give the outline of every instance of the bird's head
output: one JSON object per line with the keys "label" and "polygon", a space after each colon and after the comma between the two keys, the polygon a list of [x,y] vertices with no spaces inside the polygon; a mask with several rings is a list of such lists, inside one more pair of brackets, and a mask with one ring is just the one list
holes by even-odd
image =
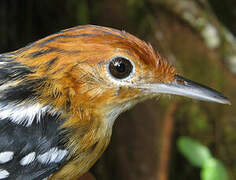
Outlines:
{"label": "bird's head", "polygon": [[32,79],[44,79],[37,90],[41,97],[42,103],[51,105],[72,114],[77,114],[81,111],[94,114],[94,116],[103,116],[101,118],[108,121],[113,120],[122,112],[128,109],[134,105],[146,99],[159,96],[161,94],[174,94],[207,101],[211,101],[226,104],[230,102],[221,94],[211,89],[193,82],[182,77],[177,73],[175,69],[148,44],[128,33],[109,28],[94,26],[79,26],[77,27],[65,30],[45,38],[27,47],[17,51],[21,63],[26,64],[36,71],[28,76]]}
{"label": "bird's head", "polygon": [[[104,151],[109,142],[112,126],[114,121],[119,114],[145,99],[158,97],[161,94],[175,94],[197,99],[216,102],[226,104],[231,104],[223,95],[211,89],[193,82],[182,77],[176,72],[174,68],[149,45],[130,34],[123,31],[102,27],[89,25],[87,26],[81,26],[61,31],[29,45],[14,52],[0,55],[0,96],[1,100],[0,109],[0,119],[7,119],[11,122],[39,130],[40,137],[48,133],[49,143],[51,138],[58,146],[63,145],[69,152],[70,162],[60,171],[55,175],[55,179],[64,179],[73,176],[80,175],[86,172]],[[53,127],[49,124],[53,123]]]}

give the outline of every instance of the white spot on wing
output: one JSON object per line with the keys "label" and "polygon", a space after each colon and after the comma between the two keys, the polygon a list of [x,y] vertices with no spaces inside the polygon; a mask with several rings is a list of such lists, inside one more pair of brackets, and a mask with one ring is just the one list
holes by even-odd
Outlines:
{"label": "white spot on wing", "polygon": [[0,179],[4,179],[8,177],[10,174],[9,172],[3,169],[0,169]]}
{"label": "white spot on wing", "polygon": [[4,65],[8,63],[2,61],[1,63],[0,61],[0,65]]}
{"label": "white spot on wing", "polygon": [[6,163],[13,159],[14,152],[10,151],[4,151],[6,152],[1,152],[0,155],[0,164]]}
{"label": "white spot on wing", "polygon": [[29,164],[35,160],[36,153],[34,152],[32,152],[30,153],[21,159],[20,162],[21,165],[24,166]]}
{"label": "white spot on wing", "polygon": [[[7,81],[9,82],[4,82],[0,87],[0,91],[4,91],[4,90],[9,88],[13,86],[14,87],[15,85],[15,88],[20,81]],[[1,61],[0,64],[1,66]]]}
{"label": "white spot on wing", "polygon": [[0,119],[9,118],[11,122],[18,124],[22,124],[26,126],[26,127],[30,126],[33,122],[36,116],[37,116],[37,121],[40,122],[41,115],[45,113],[46,112],[51,110],[51,107],[47,106],[43,107],[39,104],[30,104],[26,106],[27,105],[8,105],[4,106],[0,104]]}
{"label": "white spot on wing", "polygon": [[55,147],[53,148],[52,148],[48,151],[38,156],[37,159],[40,163],[46,164],[51,163],[57,163],[61,161],[68,153],[68,151],[66,150],[61,150],[56,147]]}

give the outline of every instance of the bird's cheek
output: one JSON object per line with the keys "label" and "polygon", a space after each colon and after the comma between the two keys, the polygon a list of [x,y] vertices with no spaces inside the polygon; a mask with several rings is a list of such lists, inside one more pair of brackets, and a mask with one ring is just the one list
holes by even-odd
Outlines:
{"label": "bird's cheek", "polygon": [[142,94],[139,94],[143,92],[141,91],[143,90],[132,87],[125,87],[117,89],[115,97],[120,103],[123,102],[131,101],[135,99],[139,98],[140,95]]}

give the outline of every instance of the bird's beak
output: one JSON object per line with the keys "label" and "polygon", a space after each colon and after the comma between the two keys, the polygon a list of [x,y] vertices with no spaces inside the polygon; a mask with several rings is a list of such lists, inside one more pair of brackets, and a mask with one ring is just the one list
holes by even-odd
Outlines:
{"label": "bird's beak", "polygon": [[225,104],[231,104],[229,100],[222,94],[210,88],[192,81],[184,78],[178,75],[174,75],[174,79],[172,82],[166,83],[162,83],[149,85],[149,90],[150,90],[155,93],[173,94],[187,97],[200,100],[207,101],[215,102]]}

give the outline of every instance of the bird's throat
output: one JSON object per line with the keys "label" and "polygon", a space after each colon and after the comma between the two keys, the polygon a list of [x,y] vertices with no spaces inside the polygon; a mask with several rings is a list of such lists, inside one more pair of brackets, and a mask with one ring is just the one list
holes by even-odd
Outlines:
{"label": "bird's throat", "polygon": [[[90,115],[90,121],[81,121],[79,126],[73,128],[71,136],[68,139],[68,150],[69,148],[71,153],[70,157],[70,161],[61,168],[61,170],[54,174],[50,179],[65,179],[72,176],[74,177],[71,179],[76,179],[88,171],[91,167],[103,153],[108,145],[110,141],[111,134],[112,128],[107,128],[107,125],[103,123],[104,121],[97,117],[97,118]],[[63,128],[66,126],[64,124]]]}

